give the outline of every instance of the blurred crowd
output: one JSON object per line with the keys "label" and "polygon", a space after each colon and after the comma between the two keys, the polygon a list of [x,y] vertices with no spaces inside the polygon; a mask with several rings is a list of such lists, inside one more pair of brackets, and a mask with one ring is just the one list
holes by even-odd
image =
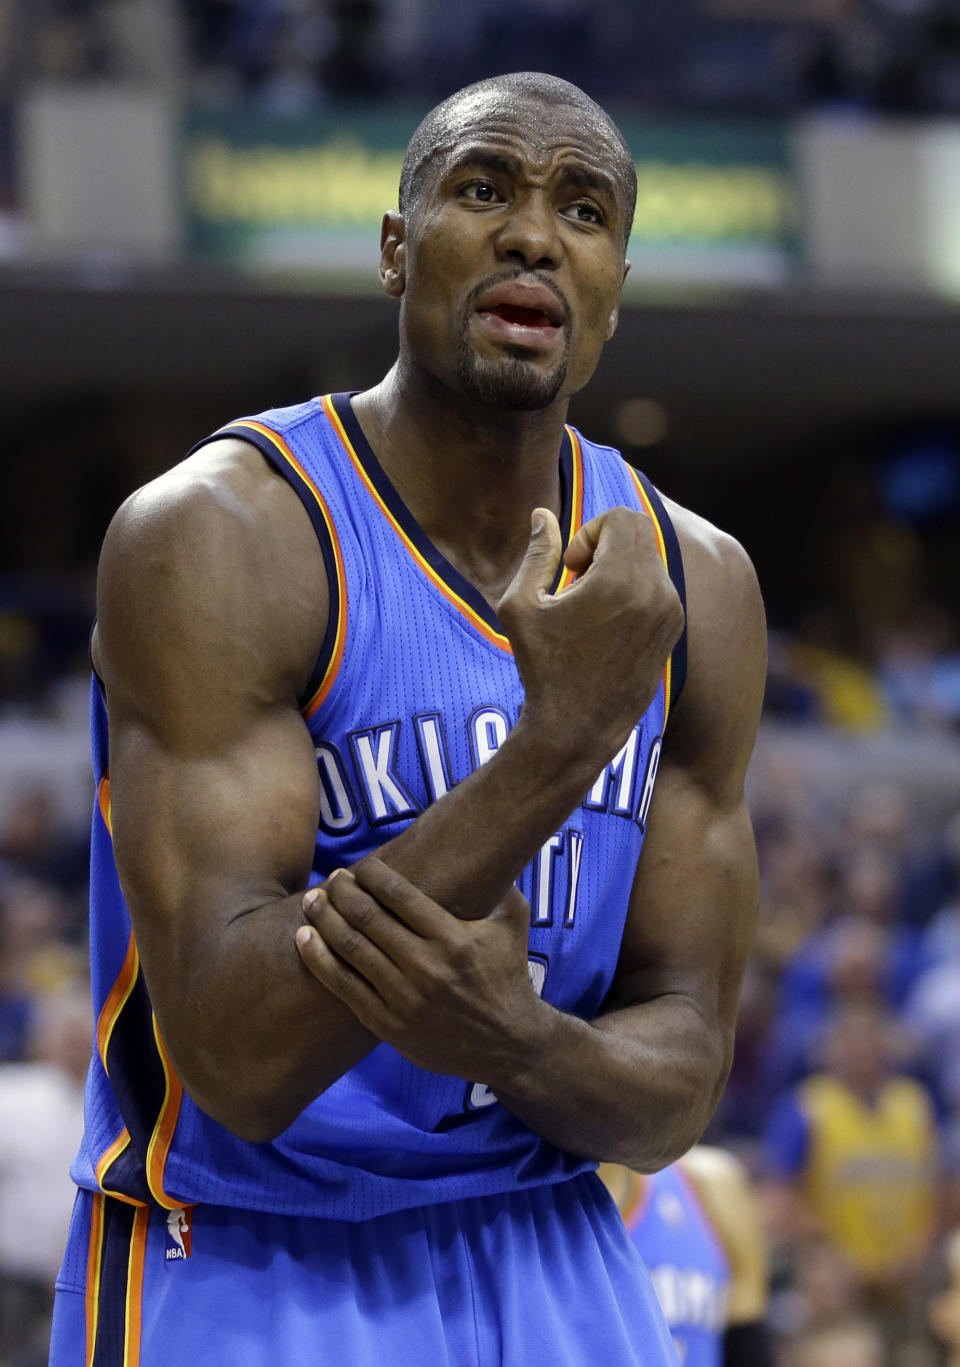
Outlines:
{"label": "blurred crowd", "polygon": [[[781,1367],[932,1367],[943,1360],[941,1342],[954,1341],[960,1361],[960,754],[957,713],[910,705],[877,670],[868,676],[885,705],[869,731],[825,723],[814,710],[785,719],[779,707],[767,715],[750,781],[762,873],[758,940],[745,980],[735,1069],[708,1139],[738,1151],[756,1180],[773,1259],[771,1318]],[[91,786],[85,776],[85,694],[81,643],[88,618],[65,628],[62,597],[33,599],[16,615],[9,595],[0,630],[6,649],[0,722],[0,1111],[0,1365],[30,1367],[41,1362],[51,1283],[70,1206],[66,1171],[80,1132],[82,1080],[91,1030],[85,978],[86,833]],[[53,660],[69,671],[44,689],[38,682]],[[797,637],[784,635],[775,654],[805,648]],[[826,760],[840,754],[842,784]],[[859,736],[852,763],[842,746]],[[926,673],[938,665],[927,644]]]}
{"label": "blurred crowd", "polygon": [[630,6],[618,0],[176,0],[0,0],[0,70],[11,84],[33,79],[183,79],[200,99],[246,98],[283,111],[310,109],[328,98],[400,97],[419,101],[503,69],[542,69],[574,78],[598,98],[626,105],[746,112],[789,111],[809,104],[908,112],[955,113],[960,107],[960,10],[956,0],[649,0]]}

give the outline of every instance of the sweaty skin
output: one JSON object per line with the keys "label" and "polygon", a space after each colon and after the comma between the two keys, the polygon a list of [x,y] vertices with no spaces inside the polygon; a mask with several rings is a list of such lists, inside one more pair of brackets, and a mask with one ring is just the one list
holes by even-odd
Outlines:
{"label": "sweaty skin", "polygon": [[[626,210],[603,134],[576,109],[524,100],[465,110],[461,137],[430,164],[413,210],[385,216],[380,276],[400,304],[400,353],[394,369],[353,407],[385,470],[429,538],[501,613],[527,695],[521,718],[495,757],[416,819],[353,879],[336,876],[306,913],[302,905],[318,827],[318,781],[313,745],[297,706],[324,637],[328,599],[321,551],[297,496],[250,445],[228,439],[211,444],[127,501],[111,525],[102,554],[94,658],[108,702],[115,853],[155,1011],[175,1067],[197,1103],[239,1136],[270,1140],[387,1033],[356,1002],[357,958],[367,964],[392,898],[396,929],[423,942],[410,921],[431,927],[430,955],[409,959],[410,940],[393,948],[408,970],[377,951],[398,999],[398,1048],[432,1067],[488,1083],[532,1129],[579,1152],[652,1167],[688,1148],[707,1121],[729,1068],[736,996],[753,926],[757,870],[741,784],[759,713],[763,674],[763,612],[750,563],[733,541],[673,506],[688,582],[690,673],[669,728],[615,985],[605,1015],[591,1024],[536,1000],[526,972],[527,909],[511,884],[578,803],[651,700],[684,618],[643,514],[615,509],[580,531],[565,556],[582,577],[556,599],[546,593],[560,552],[558,453],[569,396],[585,383],[617,321]],[[502,287],[561,304],[548,332],[540,317],[482,308]],[[308,920],[314,925],[299,953],[294,933]]]}

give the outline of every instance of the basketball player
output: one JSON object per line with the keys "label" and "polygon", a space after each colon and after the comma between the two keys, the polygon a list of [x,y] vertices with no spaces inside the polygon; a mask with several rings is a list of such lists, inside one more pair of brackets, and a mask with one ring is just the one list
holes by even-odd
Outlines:
{"label": "basketball player", "polygon": [[427,116],[406,154],[398,210],[384,217],[380,275],[401,316],[398,363],[372,391],[328,397],[234,422],[123,506],[107,534],[100,569],[93,703],[97,772],[92,929],[97,1028],[73,1225],[59,1285],[53,1364],[189,1364],[509,1367],[656,1366],[673,1360],[669,1335],[616,1210],[592,1169],[600,1158],[653,1169],[691,1147],[714,1107],[729,1065],[737,990],[752,933],[757,870],[742,785],[759,712],[764,670],[762,609],[753,572],[739,546],[662,498],[617,456],[564,426],[569,397],[587,382],[615,326],[636,186],[632,161],[616,126],[578,88],[529,73],[468,87]]}
{"label": "basketball player", "polygon": [[758,1212],[745,1168],[733,1155],[720,1148],[697,1145],[675,1163],[649,1177],[617,1165],[601,1164],[598,1172],[621,1211],[626,1228],[647,1267],[673,1337],[681,1367],[770,1367],[772,1360],[764,1322],[768,1296],[767,1262]]}

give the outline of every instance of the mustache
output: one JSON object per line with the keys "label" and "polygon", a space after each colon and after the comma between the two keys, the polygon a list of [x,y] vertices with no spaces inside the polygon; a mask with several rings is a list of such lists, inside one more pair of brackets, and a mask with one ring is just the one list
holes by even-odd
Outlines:
{"label": "mustache", "polygon": [[555,282],[545,273],[537,270],[507,269],[491,273],[479,282],[470,292],[467,299],[467,313],[471,312],[476,299],[488,290],[500,284],[522,279],[527,282],[534,282],[548,291],[558,302],[564,310],[564,326],[572,311],[567,297]]}

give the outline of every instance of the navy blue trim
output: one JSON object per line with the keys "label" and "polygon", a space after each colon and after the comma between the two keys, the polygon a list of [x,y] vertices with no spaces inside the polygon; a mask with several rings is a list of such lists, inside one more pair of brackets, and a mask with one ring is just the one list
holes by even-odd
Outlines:
{"label": "navy blue trim", "polygon": [[92,1361],[93,1367],[122,1367],[124,1359],[125,1317],[130,1250],[137,1208],[106,1196],[103,1203],[103,1216],[97,1330]]}
{"label": "navy blue trim", "polygon": [[328,581],[329,605],[327,625],[316,662],[307,683],[298,700],[298,707],[306,707],[319,688],[333,656],[342,606],[340,598],[336,556],[328,528],[311,487],[284,458],[274,445],[265,435],[239,424],[226,427],[204,438],[193,446],[187,455],[191,455],[207,444],[227,437],[242,440],[256,447],[278,473],[285,478],[297,494],[311,521],[319,542]]}
{"label": "navy blue trim", "polygon": [[[331,394],[331,401],[362,467],[381,498],[405,534],[430,566],[452,592],[468,604],[475,613],[498,634],[505,634],[494,609],[473,584],[456,569],[429,539],[409,510],[377,459],[352,409],[351,400],[354,392]],[[564,548],[569,538],[573,477],[573,450],[569,433],[564,429],[559,458],[561,497],[560,529]],[[561,560],[551,592],[556,592],[564,568]]]}
{"label": "navy blue trim", "polygon": [[152,1200],[146,1177],[146,1163],[149,1144],[165,1100],[167,1084],[163,1063],[156,1045],[153,1028],[153,1013],[143,974],[142,966],[138,966],[134,985],[113,1026],[107,1051],[106,1068],[125,1125],[132,1141],[102,1175],[101,1181],[111,1189],[144,1202]]}
{"label": "navy blue trim", "polygon": [[679,698],[686,680],[688,655],[686,614],[687,604],[685,578],[680,544],[671,519],[664,506],[661,495],[643,472],[635,470],[656,513],[663,536],[666,550],[668,571],[680,598],[685,616],[684,628],[672,652],[671,689],[671,709]]}

